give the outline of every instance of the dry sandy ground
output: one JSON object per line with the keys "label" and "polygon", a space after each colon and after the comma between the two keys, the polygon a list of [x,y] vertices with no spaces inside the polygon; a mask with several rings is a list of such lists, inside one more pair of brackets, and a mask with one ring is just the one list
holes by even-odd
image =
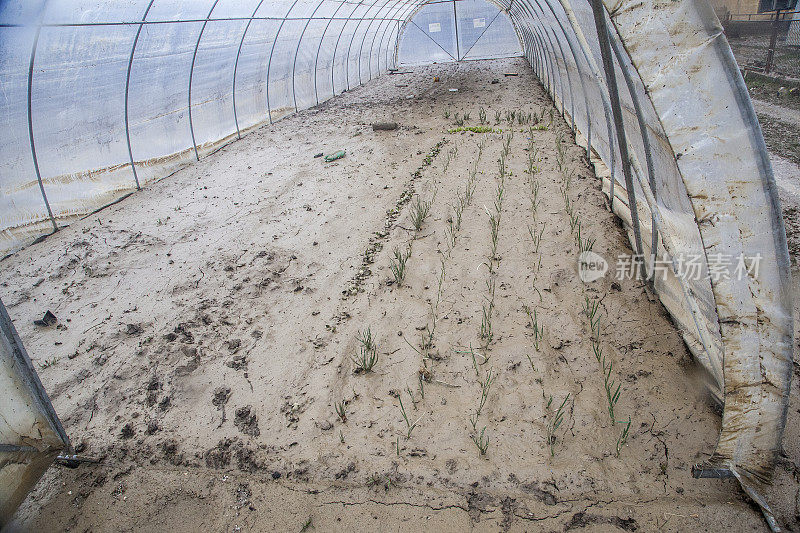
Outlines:
{"label": "dry sandy ground", "polygon": [[[490,260],[489,213],[493,213],[502,136],[488,133],[478,168],[475,192],[452,243],[445,234],[458,193],[463,195],[482,135],[446,133],[457,111],[476,123],[481,105],[493,124],[495,113],[521,109],[548,117],[551,105],[523,59],[416,68],[413,73],[384,77],[328,103],[260,129],[194,165],[0,263],[2,297],[79,452],[103,459],[75,470],[52,467],[18,512],[16,527],[38,531],[238,530],[428,530],[747,531],[764,529],[763,519],[732,480],[692,480],[689,468],[712,452],[720,421],[697,379],[693,361],[661,305],[649,299],[640,281],[605,279],[585,287],[575,274],[576,254],[556,168],[555,138],[567,138],[567,165],[575,174],[569,193],[597,252],[611,258],[630,251],[622,230],[608,210],[581,149],[570,142],[567,125],[558,117],[548,130],[532,133],[539,157],[540,202],[533,218],[526,169],[527,126],[513,127],[496,260]],[[781,522],[797,530],[798,404],[795,385],[783,459],[769,497]],[[581,303],[586,295],[600,300],[601,343],[622,393],[614,418],[632,422],[627,443],[615,453],[624,424],[611,422]],[[376,337],[379,362],[370,374],[352,372],[358,332],[369,327]],[[490,278],[496,284],[492,342],[482,351],[478,333]],[[392,250],[412,246],[404,285],[389,284]],[[434,202],[420,232],[412,230],[409,191]],[[524,306],[535,309],[545,333],[537,351]],[[563,419],[550,451],[546,429],[567,393]],[[470,419],[480,403],[481,385],[491,369],[494,378],[474,431]],[[49,308],[60,320],[58,327],[40,329],[31,323]],[[342,148],[348,157],[327,165],[313,155]],[[373,133],[370,122],[396,119],[400,130]],[[527,226],[543,232],[540,266]],[[490,442],[484,457],[472,441],[483,428]],[[422,351],[420,338],[435,322],[432,346]],[[409,438],[399,401],[416,424]],[[347,421],[337,416],[335,405],[343,403]],[[476,364],[463,350],[477,349]]]}

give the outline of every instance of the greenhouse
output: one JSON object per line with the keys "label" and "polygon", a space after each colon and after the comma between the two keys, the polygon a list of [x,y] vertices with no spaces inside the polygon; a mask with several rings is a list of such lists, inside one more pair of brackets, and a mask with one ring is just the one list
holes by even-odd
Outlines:
{"label": "greenhouse", "polygon": [[773,165],[750,94],[714,9],[706,1],[442,0],[140,0],[114,3],[96,0],[9,1],[0,3],[0,285],[0,376],[7,397],[0,411],[0,524],[23,530],[215,529],[354,530],[406,527],[429,530],[502,529],[743,530],[797,528],[797,427],[793,266]]}

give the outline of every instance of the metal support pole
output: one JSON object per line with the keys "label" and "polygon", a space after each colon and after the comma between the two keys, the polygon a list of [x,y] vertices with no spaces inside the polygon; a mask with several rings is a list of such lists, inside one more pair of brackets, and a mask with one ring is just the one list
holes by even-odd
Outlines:
{"label": "metal support pole", "polygon": [[55,220],[48,200],[46,194],[41,176],[35,144],[32,117],[32,95],[33,73],[37,48],[42,26],[41,23],[43,21],[46,7],[46,2],[42,7],[39,23],[36,29],[30,57],[27,82],[27,118],[28,124],[29,140],[34,167],[41,194],[44,201],[49,218],[53,227],[53,233],[59,230]]}
{"label": "metal support pole", "polygon": [[[126,137],[129,159],[135,182],[137,190],[141,189],[132,152],[132,148],[130,135],[129,118],[129,91],[131,70],[135,52],[143,26],[143,24],[139,24],[137,30],[132,46],[127,67],[124,100],[124,116]],[[150,0],[141,19],[144,23],[154,0]]]}
{"label": "metal support pole", "polygon": [[[372,80],[372,59],[374,47],[375,42],[380,31],[384,21],[382,20],[379,24],[374,34],[370,47],[369,61],[368,64],[369,78],[368,82]],[[388,23],[381,37],[381,45],[379,45],[377,60],[378,64],[377,67],[378,75],[380,75],[380,48],[382,44],[382,41],[385,36],[386,28],[388,28]],[[387,15],[396,8],[398,4],[401,0],[395,0],[395,1],[391,8],[388,10]]]}
{"label": "metal support pole", "polygon": [[[570,115],[571,129],[575,130],[574,117],[574,101],[572,87],[572,82],[567,63],[562,46],[555,33],[548,25],[544,29],[544,33],[547,35],[548,28],[552,33],[563,62],[567,80],[567,86],[569,90],[571,117]],[[566,94],[563,94],[561,99],[562,109],[562,116],[564,115],[565,107],[565,100]],[[556,65],[558,65],[556,57]],[[563,89],[563,83],[562,85],[562,91]]]}
{"label": "metal support pole", "polygon": [[619,143],[619,149],[622,162],[622,170],[624,175],[634,233],[634,237],[637,257],[641,258],[643,252],[637,202],[631,170],[631,164],[620,102],[608,32],[605,17],[605,8],[602,0],[590,0],[595,22],[601,53],[616,132]]}
{"label": "metal support pole", "polygon": [[764,73],[769,74],[772,68],[776,46],[779,25],[780,9],[776,9],[774,19],[772,26],[772,30],[765,64]]}
{"label": "metal support pole", "polygon": [[215,0],[202,26],[197,39],[194,49],[190,71],[188,93],[188,113],[191,137],[196,158],[199,162],[199,154],[197,148],[193,126],[192,107],[192,85],[193,73],[200,41],[210,17],[219,0]]}
{"label": "metal support pole", "polygon": [[[376,77],[380,75],[381,71],[380,66],[381,50],[386,42],[386,33],[391,25],[392,18],[387,18],[385,27],[383,29],[380,39],[378,40],[379,44],[378,50],[376,55],[377,65],[377,73]],[[371,63],[375,41],[377,40],[377,35],[380,30],[380,25],[377,31],[376,31],[370,51],[370,61],[369,65],[370,81],[372,78],[372,74]],[[398,5],[404,0],[397,0],[392,6],[387,13],[387,15],[396,10],[399,12]],[[385,68],[388,68],[388,64],[385,64]]]}
{"label": "metal support pole", "polygon": [[461,57],[460,54],[460,50],[458,30],[458,22],[456,4],[456,0],[453,0],[453,16],[455,33],[456,47],[456,61],[460,61]]}
{"label": "metal support pole", "polygon": [[378,0],[374,0],[372,4],[369,5],[363,16],[359,19],[350,41],[348,48],[346,64],[346,78],[347,90],[350,90],[351,87],[349,82],[350,62],[350,57],[353,43],[360,27],[366,16],[375,5]]}
{"label": "metal support pole", "polygon": [[292,66],[292,91],[294,107],[297,113],[298,109],[296,95],[296,84],[295,80],[296,68],[296,64],[300,46],[304,35],[312,19],[325,0],[320,0],[309,18],[306,22],[297,43]]}
{"label": "metal support pole", "polygon": [[[359,0],[358,4],[354,8],[348,16],[346,21],[342,28],[338,37],[337,38],[334,48],[331,71],[332,93],[333,96],[336,96],[335,85],[335,62],[336,52],[338,48],[338,45],[346,27],[352,18],[352,16],[358,8],[360,6],[364,4],[364,0]],[[349,69],[349,65],[346,63],[344,68]]]}
{"label": "metal support pole", "polygon": [[[624,68],[622,52],[619,45],[610,33],[608,37],[626,83],[627,88],[633,104],[642,139],[643,146],[645,154],[649,185],[654,199],[658,199],[655,178],[655,174],[649,133],[639,99],[635,91],[633,80],[628,69]],[[652,236],[651,243],[651,267],[650,272],[651,278],[654,282],[655,262],[657,257],[658,231],[654,215],[651,214],[651,232]]]}
{"label": "metal support pole", "polygon": [[610,187],[609,198],[610,196],[610,208],[613,213],[615,193],[615,164],[614,159],[615,149],[614,132],[611,125],[612,121],[609,101],[608,96],[601,83],[600,73],[588,49],[588,45],[578,23],[571,11],[568,12],[568,5],[561,0],[564,13],[568,20],[573,30],[572,34],[568,33],[561,22],[555,11],[550,3],[545,2],[551,11],[567,40],[571,43],[570,35],[578,39],[578,48],[582,53],[585,62],[596,81],[598,85],[598,92],[603,102],[603,108],[608,138],[609,146]]}
{"label": "metal support pole", "polygon": [[241,37],[236,56],[234,67],[232,85],[232,99],[234,119],[237,132],[237,138],[241,140],[241,135],[236,106],[236,76],[238,68],[238,64],[241,52],[246,35],[253,20],[264,0],[260,0],[256,6],[251,16],[246,25]]}
{"label": "metal support pole", "polygon": [[[321,51],[321,47],[328,29],[332,21],[336,16],[338,12],[345,3],[344,1],[341,1],[334,12],[332,16],[328,21],[324,29],[319,43],[317,53],[315,57],[314,74],[314,88],[316,104],[318,105],[320,103],[318,93],[317,73],[319,56]],[[335,47],[334,49],[334,57],[335,55]],[[331,68],[333,69],[333,64]]]}
{"label": "metal support pole", "polygon": [[[547,3],[549,9],[565,38],[574,61],[577,73],[579,78],[584,101],[587,120],[587,159],[590,159],[591,149],[591,115],[589,109],[587,93],[582,74],[578,57],[572,42],[564,27],[555,12],[551,5]],[[538,0],[534,0],[537,6],[544,16],[544,11]],[[572,106],[573,117],[572,122],[573,130],[575,129],[574,110],[574,102]],[[555,31],[553,30],[554,36]]]}
{"label": "metal support pole", "polygon": [[[363,84],[361,74],[362,67],[361,67],[363,52],[363,47],[370,29],[374,21],[372,19],[368,25],[364,33],[359,50],[358,59],[358,71],[359,85]],[[383,4],[376,13],[380,13],[381,9],[382,9],[387,5],[390,0],[385,0]]]}
{"label": "metal support pole", "polygon": [[[271,62],[274,52],[275,47],[281,31],[286,19],[284,18],[281,22],[274,38],[271,48],[267,66],[266,87],[266,102],[268,114],[268,119],[271,125],[273,123],[271,114],[271,110],[269,98],[269,82],[271,67]],[[294,1],[287,12],[287,17],[291,12],[299,0],[294,0]]]}

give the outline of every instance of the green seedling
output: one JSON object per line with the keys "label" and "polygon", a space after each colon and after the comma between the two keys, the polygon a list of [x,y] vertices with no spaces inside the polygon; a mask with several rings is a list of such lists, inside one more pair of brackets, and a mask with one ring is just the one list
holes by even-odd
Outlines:
{"label": "green seedling", "polygon": [[346,423],[347,419],[345,405],[346,407],[345,401],[341,401],[335,404],[335,410],[338,417],[342,423]]}
{"label": "green seedling", "polygon": [[627,423],[620,422],[625,425],[617,441],[616,448],[616,455],[619,457],[622,449],[626,443],[631,425],[631,419],[629,415]]}
{"label": "green seedling", "polygon": [[447,170],[452,161],[454,160],[457,154],[457,147],[452,147],[449,151],[448,149],[443,166],[443,173],[446,173]]}
{"label": "green seedling", "polygon": [[480,363],[481,365],[485,363],[488,359],[484,356],[480,354],[475,352],[471,344],[470,343],[469,350],[455,350],[456,353],[463,354],[469,354],[471,357],[471,359],[477,378],[480,374],[476,357],[480,357],[484,359],[483,363]]}
{"label": "green seedling", "polygon": [[544,328],[543,324],[540,325],[538,319],[538,314],[536,309],[532,309],[526,305],[522,306],[529,319],[529,323],[533,331],[533,337],[534,347],[538,353],[540,345],[543,338]]}
{"label": "green seedling", "polygon": [[478,115],[480,124],[482,125],[486,123],[486,112],[484,108],[480,106]]}
{"label": "green seedling", "polygon": [[501,112],[499,111],[495,111],[495,124],[500,124],[501,120]]}
{"label": "green seedling", "polygon": [[45,359],[43,362],[39,364],[40,369],[44,370],[45,369],[54,366],[58,363],[58,357],[54,357],[50,359]]}
{"label": "green seedling", "polygon": [[591,299],[587,296],[585,296],[583,307],[583,311],[589,320],[591,329],[593,332],[599,329],[599,324],[600,318],[599,311],[600,301],[596,299]]}
{"label": "green seedling", "polygon": [[448,129],[448,133],[454,134],[455,133],[467,132],[478,133],[501,133],[502,130],[493,128],[488,126],[459,126],[459,127]]}
{"label": "green seedling", "polygon": [[377,346],[371,332],[370,327],[358,334],[357,339],[360,345],[358,354],[353,357],[354,369],[355,374],[372,372],[372,370],[379,358],[377,350]]}
{"label": "green seedling", "polygon": [[400,403],[401,411],[403,418],[407,426],[406,438],[410,439],[412,433],[415,428],[422,417],[420,416],[416,421],[412,423],[407,415],[407,414],[402,401],[402,398],[398,398]]}
{"label": "green seedling", "polygon": [[411,220],[415,231],[419,232],[421,229],[426,218],[428,217],[432,203],[432,200],[426,201],[422,200],[420,196],[417,195],[411,205]]}
{"label": "green seedling", "polygon": [[617,384],[614,389],[615,381],[611,377],[613,366],[613,362],[609,360],[607,366],[603,360],[604,386],[608,404],[608,411],[612,424],[615,420],[615,408],[620,398],[621,393],[620,389],[622,384]]}
{"label": "green seedling", "polygon": [[471,439],[479,450],[481,456],[485,456],[488,448],[489,442],[489,438],[485,434],[486,426],[484,426],[479,434],[472,435]]}
{"label": "green seedling", "polygon": [[543,222],[539,232],[536,232],[533,226],[529,225],[528,229],[534,248],[534,255],[538,255],[542,241],[543,235],[546,225],[547,224]]}
{"label": "green seedling", "polygon": [[547,441],[550,449],[551,457],[554,457],[556,440],[556,433],[563,423],[565,406],[570,396],[569,392],[558,408],[554,413],[549,412],[553,401],[552,395],[550,396],[546,406],[548,422],[547,425]]}
{"label": "green seedling", "polygon": [[390,260],[390,267],[395,283],[399,286],[401,286],[404,280],[406,271],[406,264],[411,254],[411,247],[409,246],[402,252],[399,247],[395,247],[393,252],[394,258]]}

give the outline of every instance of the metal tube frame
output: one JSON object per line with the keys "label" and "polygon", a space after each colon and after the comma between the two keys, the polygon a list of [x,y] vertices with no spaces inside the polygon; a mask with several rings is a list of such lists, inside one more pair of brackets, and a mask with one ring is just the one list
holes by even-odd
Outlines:
{"label": "metal tube frame", "polygon": [[[345,3],[344,1],[341,1],[334,12],[332,17],[328,21],[324,29],[319,43],[317,53],[315,58],[314,75],[314,87],[316,104],[318,105],[320,103],[319,99],[318,90],[317,73],[319,56],[321,51],[321,47],[328,29],[331,23],[335,18],[338,12]],[[335,47],[334,49],[334,57],[335,55]],[[333,63],[331,67],[333,70]]]}
{"label": "metal tube frame", "polygon": [[[588,97],[579,61],[572,42],[551,5],[546,3],[566,40],[572,56],[579,79],[584,100],[587,122],[587,160],[591,155],[591,115],[589,110]],[[537,6],[544,16],[544,11],[538,0],[534,0]],[[573,129],[575,131],[574,108],[573,104],[573,117],[572,121]],[[555,32],[553,28],[554,36]]]}
{"label": "metal tube frame", "polygon": [[[342,27],[336,41],[333,51],[333,55],[331,67],[331,78],[332,96],[336,96],[335,85],[335,62],[336,52],[342,35],[343,35],[348,23],[352,20],[352,15],[356,12],[359,7],[364,4],[364,0],[360,0],[353,9],[348,16],[345,23]],[[346,62],[345,68],[349,68],[349,66]]]}
{"label": "metal tube frame", "polygon": [[199,154],[197,148],[193,126],[192,107],[192,84],[194,68],[199,45],[203,34],[209,19],[219,0],[215,0],[211,7],[198,35],[194,49],[190,70],[188,90],[188,114],[190,130],[194,152],[197,160],[199,161]]}
{"label": "metal tube frame", "polygon": [[253,20],[256,14],[265,0],[260,0],[255,8],[251,17],[248,21],[243,31],[238,48],[234,65],[234,69],[232,79],[232,102],[235,126],[237,131],[237,138],[241,140],[241,133],[238,121],[238,118],[236,106],[236,76],[238,69],[238,65],[241,52],[246,35]]}
{"label": "metal tube frame", "polygon": [[[363,83],[361,75],[362,66],[363,48],[365,42],[374,21],[370,21],[364,33],[359,50],[358,59],[358,70],[359,86]],[[390,0],[385,0],[382,6],[378,9],[377,13],[378,13],[387,6]],[[374,43],[374,36],[373,41]]]}
{"label": "metal tube frame", "polygon": [[[125,88],[124,101],[124,117],[126,138],[130,164],[137,190],[141,190],[141,188],[136,169],[132,151],[129,122],[129,98],[130,76],[135,52],[143,26],[141,23],[138,27],[132,46],[127,67]],[[144,22],[153,4],[154,0],[150,0],[146,8],[142,17],[142,22]]]}
{"label": "metal tube frame", "polygon": [[452,0],[453,6],[454,32],[455,31],[456,56],[457,63],[461,59],[460,54],[460,50],[458,30],[458,21],[456,4],[456,0]]}
{"label": "metal tube frame", "polygon": [[296,64],[300,46],[304,35],[313,17],[324,2],[326,0],[320,0],[311,15],[311,16],[306,22],[297,43],[294,55],[292,67],[292,93],[295,112],[297,112],[298,108],[296,96],[296,84],[295,80],[296,68]]}
{"label": "metal tube frame", "polygon": [[636,194],[634,187],[627,142],[615,73],[614,66],[605,14],[605,9],[602,0],[589,0],[593,12],[604,69],[614,122],[619,143],[619,148],[622,161],[622,169],[625,180],[634,234],[634,238],[637,255],[641,256],[643,252]]}
{"label": "metal tube frame", "polygon": [[[350,90],[351,88],[349,81],[350,65],[350,57],[353,43],[360,27],[366,16],[372,9],[376,5],[379,0],[374,0],[369,6],[365,12],[363,17],[358,20],[356,27],[352,35],[348,48],[346,64],[346,78],[347,90]],[[363,45],[363,38],[362,43]],[[366,37],[366,31],[365,34]]]}
{"label": "metal tube frame", "polygon": [[[32,99],[33,71],[38,43],[42,27],[40,24],[36,29],[31,51],[27,80],[27,116],[29,140],[34,167],[38,183],[46,208],[49,217],[53,227],[53,234],[59,229],[52,212],[45,190],[41,176],[35,144],[34,131],[32,117]],[[43,21],[46,8],[46,1],[42,7],[40,18],[40,22]]]}
{"label": "metal tube frame", "polygon": [[[623,67],[623,56],[618,43],[612,34],[609,27],[608,33],[608,37],[613,51],[616,57],[634,107],[635,113],[640,130],[646,162],[649,184],[653,197],[657,199],[657,191],[655,179],[655,173],[651,150],[649,131],[645,122],[641,105],[638,97],[636,93],[633,80],[628,70]],[[655,283],[655,261],[657,256],[658,236],[658,228],[656,224],[655,218],[651,213],[651,258],[650,279]]]}
{"label": "metal tube frame", "polygon": [[[273,40],[267,65],[266,86],[266,103],[268,119],[270,124],[273,123],[269,98],[269,82],[271,67],[271,62],[274,52],[275,47],[278,41],[280,33],[287,19],[283,19],[280,24],[275,36]],[[299,0],[294,0],[287,13],[287,17],[292,11]]]}
{"label": "metal tube frame", "polygon": [[[379,45],[377,55],[377,72],[380,76],[380,63],[381,49],[385,43],[387,29],[392,25],[390,21],[384,28],[379,41]],[[375,42],[381,26],[386,21],[382,21],[379,25],[376,31],[371,44],[370,51],[369,74],[369,81],[373,80],[372,73],[372,59]],[[396,7],[404,0],[396,0],[387,13],[390,13],[398,8]],[[384,67],[389,67],[386,63]]]}

